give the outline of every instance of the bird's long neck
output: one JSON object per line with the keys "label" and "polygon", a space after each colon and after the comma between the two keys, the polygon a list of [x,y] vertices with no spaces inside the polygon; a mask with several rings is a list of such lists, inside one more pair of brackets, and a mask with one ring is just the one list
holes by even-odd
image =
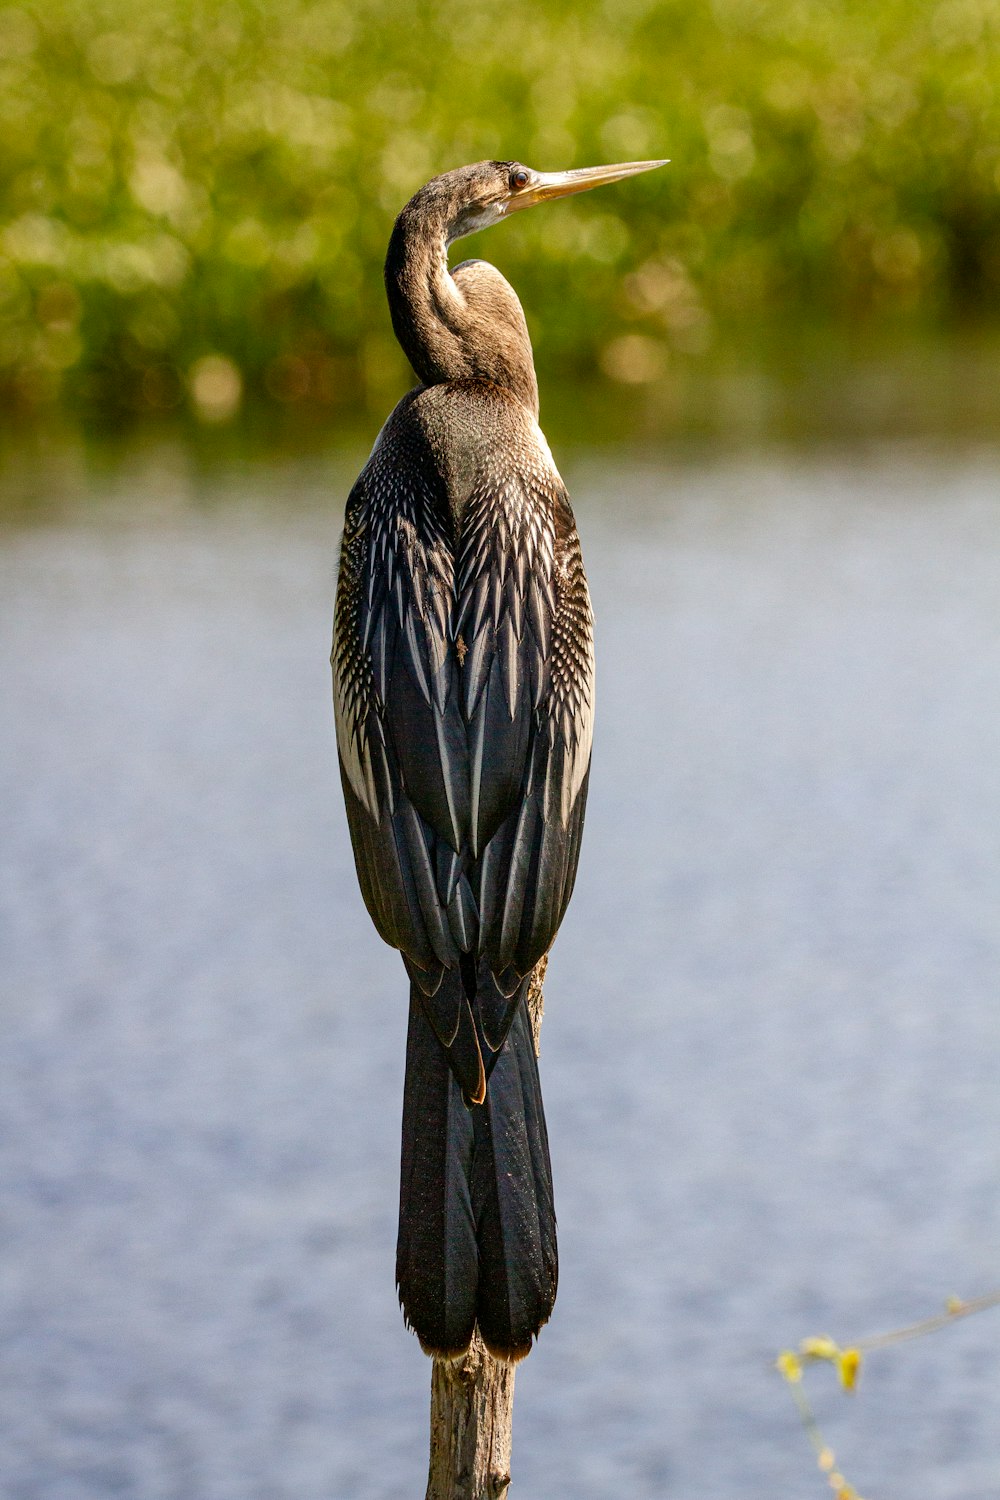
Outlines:
{"label": "bird's long neck", "polygon": [[447,253],[449,222],[446,212],[420,202],[421,194],[401,212],[391,236],[385,267],[385,279],[394,332],[420,380],[429,385],[464,379],[487,379],[507,389],[537,416],[538,396],[530,340],[520,303],[504,277],[485,261],[468,262],[450,272]]}

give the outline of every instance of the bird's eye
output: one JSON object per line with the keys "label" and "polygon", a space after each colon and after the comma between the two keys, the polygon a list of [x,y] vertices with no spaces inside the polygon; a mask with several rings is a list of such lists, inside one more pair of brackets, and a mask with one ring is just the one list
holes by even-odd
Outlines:
{"label": "bird's eye", "polygon": [[511,173],[511,185],[516,189],[521,189],[527,186],[529,181],[529,175],[527,171],[523,169],[517,169]]}

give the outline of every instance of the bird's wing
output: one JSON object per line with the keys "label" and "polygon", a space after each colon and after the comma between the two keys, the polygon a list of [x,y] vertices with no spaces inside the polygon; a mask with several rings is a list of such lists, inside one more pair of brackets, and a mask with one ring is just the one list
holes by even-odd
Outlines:
{"label": "bird's wing", "polygon": [[593,729],[594,679],[592,613],[577,533],[568,497],[555,471],[539,452],[503,480],[482,480],[465,510],[457,570],[456,646],[458,650],[461,706],[468,732],[470,837],[475,858],[473,889],[480,917],[479,951],[509,993],[550,946],[566,909],[575,877],[586,797]]}
{"label": "bird's wing", "polygon": [[[424,993],[437,991],[442,969],[456,969],[463,952],[485,959],[504,992],[511,994],[552,942],[572,891],[584,811],[593,725],[593,657],[590,603],[572,511],[561,481],[541,448],[522,448],[518,461],[482,463],[464,508],[456,547],[447,483],[428,449],[420,452],[417,424],[401,422],[379,442],[349,499],[342,549],[333,653],[338,743],[348,813],[362,893],[381,936],[402,951]],[[443,1040],[459,1023],[449,1010],[434,1023]],[[491,1042],[503,1028],[499,1018],[486,1024]]]}
{"label": "bird's wing", "polygon": [[350,828],[362,892],[378,931],[435,984],[443,968],[456,967],[463,947],[471,945],[471,890],[462,878],[458,854],[468,813],[461,793],[468,780],[464,730],[454,690],[454,654],[449,637],[454,594],[453,551],[433,465],[400,462],[379,443],[349,497],[342,544],[332,656],[338,745]]}

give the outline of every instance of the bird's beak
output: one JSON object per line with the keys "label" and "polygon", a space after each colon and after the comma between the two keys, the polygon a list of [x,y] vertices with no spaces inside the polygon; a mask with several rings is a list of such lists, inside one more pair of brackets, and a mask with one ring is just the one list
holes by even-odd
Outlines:
{"label": "bird's beak", "polygon": [[528,185],[512,194],[507,204],[508,213],[607,184],[667,165],[668,159],[601,166],[550,173],[533,173]]}

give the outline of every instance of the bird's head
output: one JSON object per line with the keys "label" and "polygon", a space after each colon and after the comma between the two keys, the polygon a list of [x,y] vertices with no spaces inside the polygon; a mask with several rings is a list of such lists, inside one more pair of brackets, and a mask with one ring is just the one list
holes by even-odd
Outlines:
{"label": "bird's head", "polygon": [[452,242],[497,223],[515,211],[626,178],[665,164],[661,161],[634,162],[551,173],[539,172],[514,161],[486,161],[457,169],[432,179],[414,195],[399,214],[390,239],[385,266],[385,281],[394,330],[418,377],[427,385],[468,378],[486,379],[516,394],[529,411],[537,412],[537,389],[528,328],[516,293],[499,271],[482,260],[468,261],[449,271],[447,248]]}
{"label": "bird's head", "polygon": [[665,165],[665,159],[609,165],[550,173],[536,171],[519,162],[505,161],[487,161],[460,168],[433,179],[416,196],[411,205],[438,211],[446,225],[446,238],[449,243],[497,223],[513,212],[613,182]]}

